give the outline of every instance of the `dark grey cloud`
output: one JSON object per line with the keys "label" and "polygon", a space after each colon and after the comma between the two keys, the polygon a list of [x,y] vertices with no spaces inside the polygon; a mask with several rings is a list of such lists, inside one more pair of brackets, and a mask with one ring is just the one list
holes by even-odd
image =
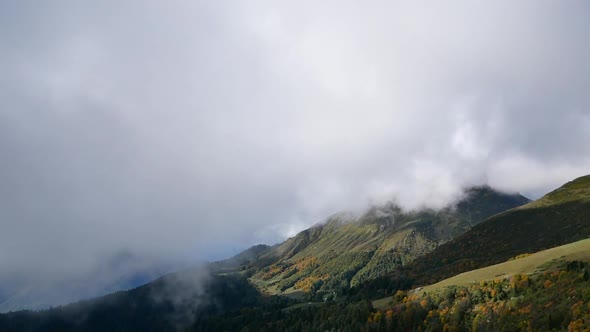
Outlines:
{"label": "dark grey cloud", "polygon": [[441,4],[409,2],[271,2],[138,1],[87,3],[76,1],[32,2],[20,1],[0,7],[0,211],[0,280],[60,281],[89,275],[124,251],[143,261],[175,263],[222,257],[254,243],[277,241],[339,210],[362,208],[372,202],[395,198],[406,207],[441,206],[456,197],[463,186],[486,182],[501,189],[536,196],[590,170],[590,49],[586,40],[590,25],[588,4],[581,2],[522,1],[487,4],[457,1]]}

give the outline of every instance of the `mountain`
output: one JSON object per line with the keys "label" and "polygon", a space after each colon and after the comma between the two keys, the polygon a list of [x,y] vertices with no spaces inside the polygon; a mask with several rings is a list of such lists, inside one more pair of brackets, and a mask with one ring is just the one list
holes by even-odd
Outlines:
{"label": "mountain", "polygon": [[590,238],[530,254],[526,254],[518,256],[505,262],[459,274],[432,285],[427,286],[422,288],[421,291],[434,291],[451,286],[467,286],[473,282],[490,281],[499,278],[509,278],[521,274],[533,275],[542,273],[548,271],[553,266],[565,262],[590,262]]}
{"label": "mountain", "polygon": [[[416,211],[406,211],[392,203],[372,207],[362,215],[347,213],[335,214],[324,223],[305,230],[282,243],[272,247],[254,247],[231,259],[213,264],[217,266],[224,266],[223,271],[243,271],[260,290],[269,294],[283,294],[300,298],[305,295],[334,296],[339,291],[386,274],[422,255],[430,252],[440,245],[463,233],[487,217],[503,211],[530,202],[527,198],[517,194],[505,194],[496,191],[487,186],[468,188],[460,201],[441,210],[424,209]],[[257,259],[244,260],[245,257]]]}
{"label": "mountain", "polygon": [[403,270],[404,277],[412,280],[415,285],[434,283],[460,273],[502,262],[521,254],[536,252],[590,237],[590,174],[576,179],[547,194],[538,200],[496,215],[475,226],[470,230],[454,239],[438,247],[434,251],[415,260]]}
{"label": "mountain", "polygon": [[236,255],[227,259],[211,263],[210,268],[217,273],[224,273],[235,272],[238,270],[243,270],[247,266],[255,262],[258,262],[262,259],[261,256],[268,252],[271,248],[269,245],[260,244],[251,247]]}
{"label": "mountain", "polygon": [[[587,240],[531,255],[526,254],[587,238],[590,230],[590,177],[586,176],[570,182],[536,201],[515,207],[520,202],[528,202],[523,196],[501,194],[487,187],[471,188],[460,202],[439,211],[426,210],[407,212],[392,204],[372,208],[363,215],[339,214],[332,217],[324,224],[313,227],[280,244],[271,247],[262,245],[255,246],[232,258],[209,265],[210,273],[201,268],[171,274],[139,288],[40,312],[23,311],[0,315],[0,330],[15,331],[146,331],[150,330],[229,331],[275,331],[328,330],[349,331],[422,330],[426,331],[457,330],[495,331],[500,330],[579,330],[590,325],[590,264],[573,260],[587,260]],[[494,280],[426,293],[405,291],[413,285],[425,285],[471,269],[496,264],[503,264],[467,274],[467,278],[483,273],[485,280],[494,275]],[[383,310],[372,306],[370,289],[381,291],[387,288],[388,302]],[[291,294],[308,291],[308,299],[304,302],[269,294]],[[379,277],[360,280],[356,286],[350,287],[354,279],[363,275],[360,271],[375,271]],[[538,273],[525,276],[529,262]],[[369,264],[376,257],[393,257],[392,262],[382,259]],[[295,280],[295,284],[282,290],[278,287]],[[504,212],[493,214],[507,205],[512,208]],[[340,287],[343,293],[337,294],[335,287]],[[513,257],[516,261],[504,263]]]}

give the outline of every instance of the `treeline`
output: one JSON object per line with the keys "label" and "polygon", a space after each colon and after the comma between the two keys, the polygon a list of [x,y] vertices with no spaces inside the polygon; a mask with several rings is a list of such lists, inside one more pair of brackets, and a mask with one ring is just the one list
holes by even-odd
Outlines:
{"label": "treeline", "polygon": [[372,311],[367,318],[368,330],[375,331],[411,330],[430,331],[588,331],[590,327],[590,294],[589,267],[588,263],[570,262],[558,269],[531,277],[527,275],[517,275],[507,278],[474,284],[468,287],[448,288],[438,292],[421,294],[399,291],[392,297],[390,309]]}
{"label": "treeline", "polygon": [[354,288],[331,301],[297,303],[283,297],[262,297],[245,279],[238,276],[215,277],[209,285],[208,302],[201,298],[186,298],[183,306],[171,301],[153,301],[153,295],[147,289],[141,288],[92,301],[88,301],[40,312],[20,312],[0,316],[0,331],[257,331],[508,331],[585,331],[590,328],[590,267],[589,263],[571,262],[548,266],[546,272],[532,276],[518,275],[474,284],[467,287],[455,287],[427,293],[403,291],[403,284],[391,285],[383,278],[379,290],[393,292],[389,305],[384,309],[378,310],[372,307],[367,288]]}
{"label": "treeline", "polygon": [[[202,290],[189,278],[184,278],[180,279],[173,276],[166,277],[147,285],[125,292],[120,292],[99,298],[41,311],[22,311],[4,314],[0,314],[0,331],[152,331],[175,331],[191,328],[195,321],[216,317],[227,312],[234,312],[245,307],[255,307],[267,302],[245,278],[235,275],[213,277],[201,282]],[[292,301],[283,298],[276,300],[283,306],[291,305]]]}
{"label": "treeline", "polygon": [[320,304],[301,304],[286,308],[278,306],[262,306],[255,308],[248,308],[199,321],[192,327],[193,331],[213,330],[220,331],[573,331],[588,331],[590,327],[590,267],[587,263],[571,262],[534,276],[522,275],[482,282],[465,287],[453,287],[430,293],[398,291],[392,296],[390,305],[384,310],[373,309],[370,302],[349,300]]}

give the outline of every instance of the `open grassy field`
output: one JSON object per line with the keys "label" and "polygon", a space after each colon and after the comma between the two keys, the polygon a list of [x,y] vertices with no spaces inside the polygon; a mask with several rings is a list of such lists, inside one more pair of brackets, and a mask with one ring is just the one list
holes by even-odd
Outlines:
{"label": "open grassy field", "polygon": [[372,301],[372,304],[373,308],[380,310],[385,310],[393,306],[393,301],[392,297],[387,297],[385,298],[384,298]]}
{"label": "open grassy field", "polygon": [[[499,278],[505,278],[515,274],[534,274],[538,272],[542,272],[553,263],[561,261],[581,261],[590,262],[590,239],[586,239],[538,252],[525,257],[459,274],[431,285],[415,289],[414,291],[427,292],[437,291],[442,288],[450,286],[466,286],[472,283]],[[387,297],[372,302],[374,308],[382,309],[387,307],[391,301],[391,297]]]}
{"label": "open grassy field", "polygon": [[434,284],[422,288],[423,291],[430,291],[453,285],[460,286],[466,285],[483,280],[491,280],[496,278],[505,277],[516,274],[533,274],[536,272],[541,272],[543,266],[554,260],[575,261],[590,261],[590,239],[587,239],[579,241],[539,252],[526,257],[463,273]]}

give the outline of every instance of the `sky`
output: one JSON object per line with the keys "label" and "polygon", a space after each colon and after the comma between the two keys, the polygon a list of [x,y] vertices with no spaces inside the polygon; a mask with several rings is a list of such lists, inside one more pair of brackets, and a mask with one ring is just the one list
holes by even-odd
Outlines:
{"label": "sky", "polygon": [[406,208],[441,207],[456,199],[465,187],[482,184],[536,198],[570,180],[590,172],[590,5],[584,1],[447,1],[243,1],[29,1],[0,2],[0,236],[0,283],[21,290],[41,281],[48,285],[87,278],[101,270],[101,280],[120,278],[120,261],[131,261],[124,274],[148,267],[223,258],[256,243],[276,243],[338,211],[359,209],[393,199]]}

